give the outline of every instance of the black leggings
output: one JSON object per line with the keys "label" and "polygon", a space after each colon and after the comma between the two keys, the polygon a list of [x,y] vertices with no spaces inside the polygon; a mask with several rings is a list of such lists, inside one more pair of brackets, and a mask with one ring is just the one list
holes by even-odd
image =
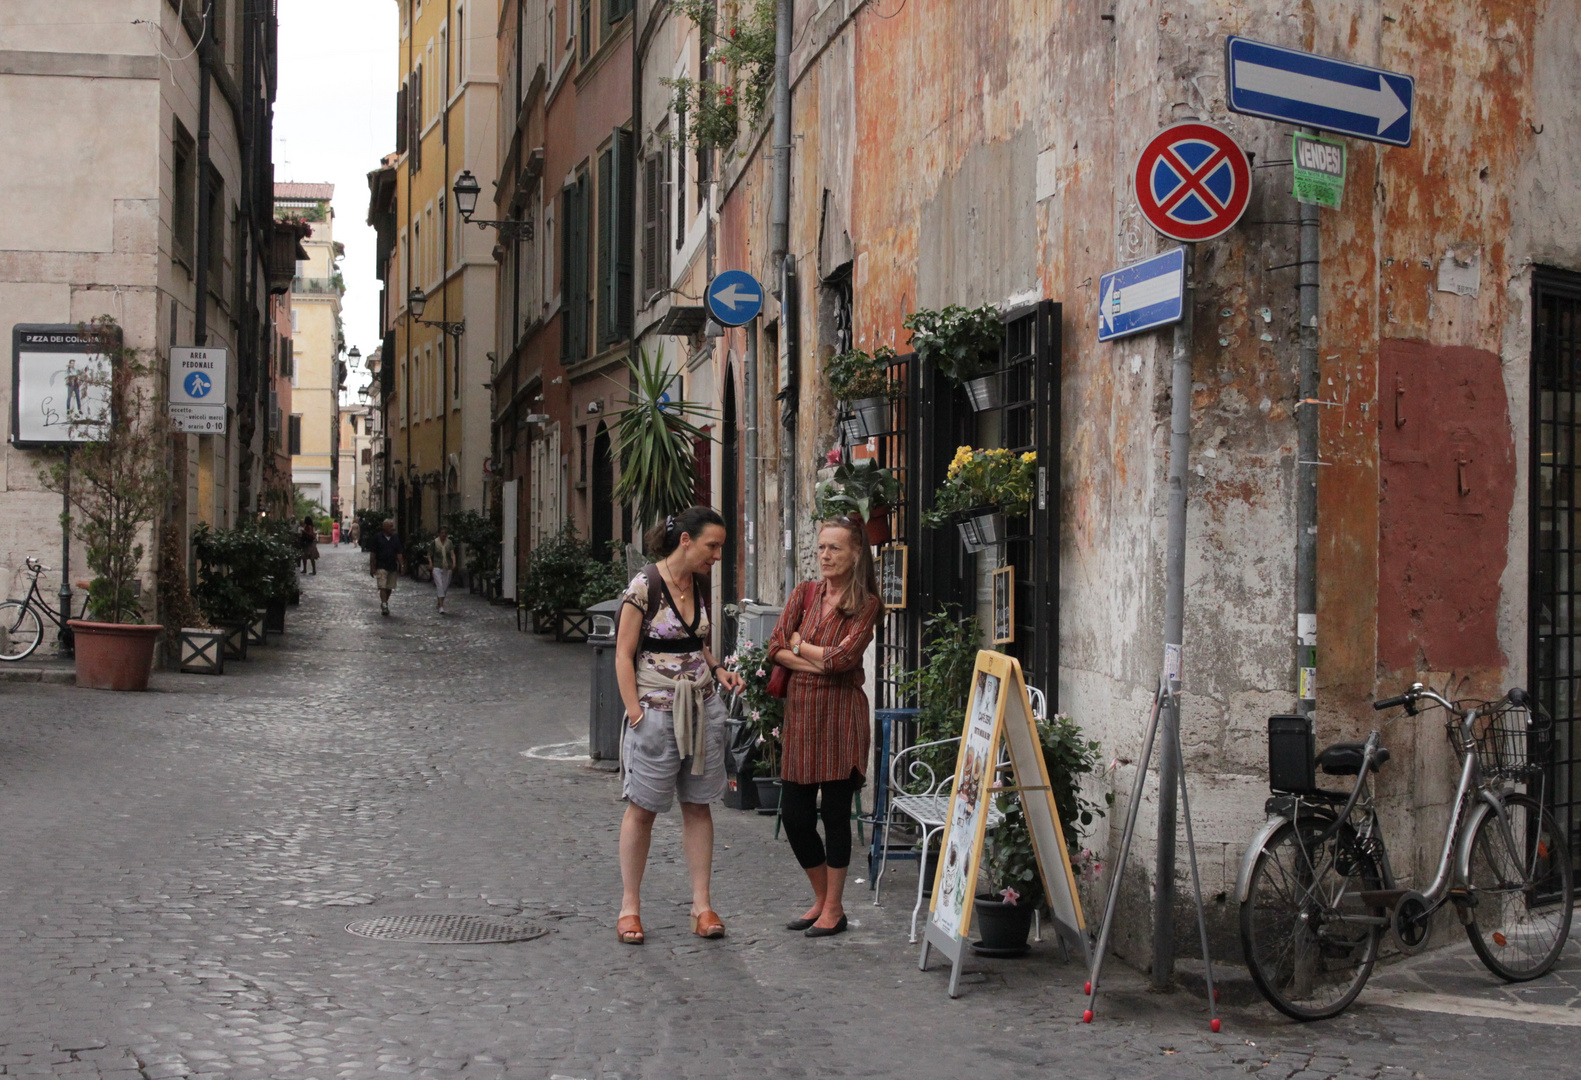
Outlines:
{"label": "black leggings", "polygon": [[[843,869],[849,866],[852,851],[851,816],[853,799],[864,783],[863,775],[854,769],[848,779],[810,784],[782,781],[781,816],[785,832],[799,865],[805,870],[827,864],[830,869]],[[820,815],[818,800],[820,789],[822,793],[821,814],[827,846],[821,841],[816,828],[817,819]]]}

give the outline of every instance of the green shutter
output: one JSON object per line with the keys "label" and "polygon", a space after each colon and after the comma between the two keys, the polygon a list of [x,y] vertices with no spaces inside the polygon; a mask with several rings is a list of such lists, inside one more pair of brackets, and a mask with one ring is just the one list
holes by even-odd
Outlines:
{"label": "green shutter", "polygon": [[614,312],[612,318],[616,339],[628,339],[632,332],[635,301],[634,281],[635,245],[637,224],[635,210],[637,165],[634,132],[618,128],[614,137],[615,188],[614,253]]}
{"label": "green shutter", "polygon": [[575,335],[573,313],[574,246],[573,242],[576,199],[576,189],[574,185],[563,186],[561,195],[560,236],[561,242],[560,265],[561,317],[561,363],[569,364],[574,358],[574,339]]}
{"label": "green shutter", "polygon": [[596,229],[596,266],[598,277],[597,304],[598,342],[601,349],[616,339],[614,314],[617,291],[612,243],[617,216],[614,193],[616,189],[614,155],[612,148],[600,154],[598,160],[598,195]]}

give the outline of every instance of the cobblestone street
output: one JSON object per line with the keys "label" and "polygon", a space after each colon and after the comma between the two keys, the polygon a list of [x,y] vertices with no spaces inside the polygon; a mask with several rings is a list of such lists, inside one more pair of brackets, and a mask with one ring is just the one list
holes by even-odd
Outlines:
{"label": "cobblestone street", "polygon": [[[328,546],[285,635],[217,679],[162,673],[148,695],[119,695],[37,683],[0,684],[0,1077],[267,1077],[708,1078],[860,1076],[957,1077],[1532,1077],[1573,1076],[1578,956],[1573,943],[1556,977],[1527,992],[1500,987],[1454,952],[1428,955],[1424,967],[1381,970],[1365,1002],[1334,1023],[1295,1027],[1260,1004],[1228,1007],[1222,1034],[1210,1034],[1200,997],[1147,994],[1141,976],[1115,962],[1096,1025],[1080,1025],[1082,972],[1045,942],[1025,961],[972,961],[960,1000],[948,1000],[944,965],[922,974],[905,936],[913,871],[904,863],[880,909],[862,884],[849,887],[854,932],[814,943],[781,927],[805,905],[804,881],[769,818],[719,809],[715,903],[730,931],[721,942],[689,937],[677,815],[661,818],[645,895],[648,945],[631,949],[616,942],[618,782],[612,773],[526,751],[585,738],[589,650],[516,632],[512,613],[461,594],[441,620],[427,588],[406,580],[383,620],[361,554]],[[353,937],[344,924],[367,916],[453,913],[519,914],[552,928],[544,938],[508,945],[410,945]],[[1456,1005],[1438,1012],[1427,991],[1448,987]]]}

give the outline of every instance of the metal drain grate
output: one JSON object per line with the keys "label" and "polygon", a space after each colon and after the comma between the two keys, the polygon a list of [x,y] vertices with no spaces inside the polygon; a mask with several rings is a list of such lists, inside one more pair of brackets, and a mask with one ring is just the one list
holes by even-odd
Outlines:
{"label": "metal drain grate", "polygon": [[430,915],[384,917],[348,923],[346,930],[354,935],[383,940],[423,943],[452,943],[473,944],[518,942],[534,939],[548,933],[547,929],[529,921],[514,918],[459,914],[434,914]]}

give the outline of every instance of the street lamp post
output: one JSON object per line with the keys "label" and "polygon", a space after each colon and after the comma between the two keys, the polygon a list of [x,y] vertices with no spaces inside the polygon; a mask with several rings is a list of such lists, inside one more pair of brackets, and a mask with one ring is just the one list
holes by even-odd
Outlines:
{"label": "street lamp post", "polygon": [[426,295],[420,287],[414,287],[410,292],[407,299],[408,311],[412,320],[420,325],[438,328],[458,339],[465,333],[465,320],[453,321],[435,321],[425,320],[421,317],[426,307]]}
{"label": "street lamp post", "polygon": [[477,225],[480,229],[493,228],[499,231],[502,240],[529,241],[533,239],[534,229],[532,220],[490,220],[473,218],[481,188],[475,176],[469,170],[465,170],[457,177],[452,189],[456,207],[465,222]]}

